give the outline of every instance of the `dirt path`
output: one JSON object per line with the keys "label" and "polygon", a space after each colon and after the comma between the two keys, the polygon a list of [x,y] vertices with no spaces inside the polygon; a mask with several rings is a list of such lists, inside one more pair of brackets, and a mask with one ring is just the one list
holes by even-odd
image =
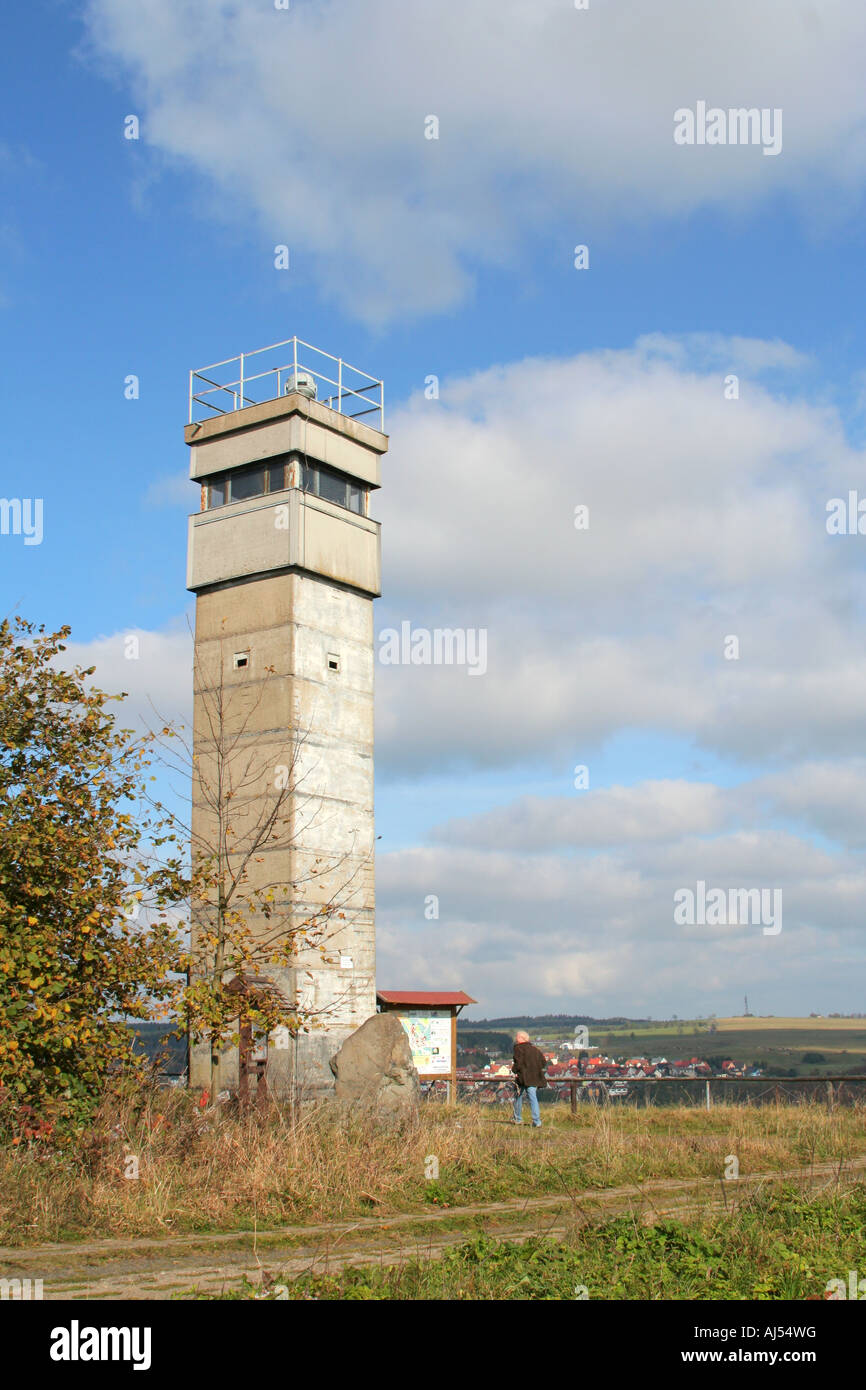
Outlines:
{"label": "dirt path", "polygon": [[804,1168],[740,1176],[739,1180],[695,1179],[658,1179],[636,1186],[556,1194],[419,1213],[363,1217],[355,1220],[282,1227],[259,1232],[241,1232],[48,1244],[22,1248],[0,1248],[0,1277],[42,1279],[45,1299],[164,1299],[191,1293],[215,1294],[243,1283],[266,1284],[276,1276],[295,1276],[306,1272],[335,1273],[347,1264],[397,1264],[418,1256],[437,1257],[449,1246],[481,1233],[520,1241],[534,1235],[560,1235],[578,1225],[630,1212],[644,1220],[689,1215],[698,1211],[729,1209],[764,1185],[787,1180],[811,1189],[851,1185],[866,1172],[866,1156]]}

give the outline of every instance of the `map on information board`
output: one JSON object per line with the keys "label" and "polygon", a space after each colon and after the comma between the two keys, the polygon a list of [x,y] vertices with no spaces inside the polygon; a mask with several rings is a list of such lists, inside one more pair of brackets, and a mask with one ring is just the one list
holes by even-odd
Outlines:
{"label": "map on information board", "polygon": [[450,1013],[433,1013],[418,1011],[407,1011],[398,1015],[408,1036],[415,1066],[419,1074],[451,1074],[451,1033],[452,1019]]}

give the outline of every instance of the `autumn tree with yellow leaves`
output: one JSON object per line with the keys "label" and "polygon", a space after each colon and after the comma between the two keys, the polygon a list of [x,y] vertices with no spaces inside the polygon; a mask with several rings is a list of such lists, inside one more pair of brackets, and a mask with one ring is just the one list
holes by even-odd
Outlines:
{"label": "autumn tree with yellow leaves", "polygon": [[57,665],[69,628],[52,633],[18,618],[0,623],[0,1112],[8,1117],[26,1111],[60,1125],[83,1120],[98,1099],[109,1073],[131,1060],[132,1036],[126,1021],[158,1017],[174,996],[181,947],[171,908],[183,891],[183,875],[170,827],[141,794],[149,763],[150,736],[138,737],[118,726],[113,705],[123,696],[111,696],[91,686],[93,668],[64,671]]}

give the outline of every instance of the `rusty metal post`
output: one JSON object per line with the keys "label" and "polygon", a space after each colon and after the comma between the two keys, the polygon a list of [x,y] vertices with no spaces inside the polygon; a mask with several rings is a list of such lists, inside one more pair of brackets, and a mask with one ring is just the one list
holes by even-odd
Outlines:
{"label": "rusty metal post", "polygon": [[451,1039],[451,1068],[448,1097],[449,1104],[456,1105],[457,1101],[457,1016],[456,1008],[452,1006],[450,1035]]}
{"label": "rusty metal post", "polygon": [[239,1030],[238,1065],[238,1093],[239,1105],[242,1113],[246,1110],[249,1100],[249,1058],[252,1047],[252,1025],[248,1023],[242,1023]]}
{"label": "rusty metal post", "polygon": [[570,1094],[570,1109],[572,1115],[576,1115],[577,1109],[577,1081],[571,1080],[569,1084]]}
{"label": "rusty metal post", "polygon": [[267,1066],[268,1064],[266,1059],[256,1060],[256,1109],[261,1112],[266,1111],[269,1101],[269,1095],[266,1076]]}

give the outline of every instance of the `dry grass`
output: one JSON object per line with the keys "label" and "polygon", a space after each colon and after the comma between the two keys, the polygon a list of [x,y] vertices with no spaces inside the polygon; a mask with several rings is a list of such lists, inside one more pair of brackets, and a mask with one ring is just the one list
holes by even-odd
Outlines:
{"label": "dry grass", "polygon": [[[294,1126],[275,1109],[266,1121],[242,1120],[221,1109],[198,1110],[191,1095],[154,1089],[103,1110],[86,1141],[73,1152],[48,1150],[38,1145],[0,1150],[0,1243],[11,1245],[54,1240],[237,1229],[343,1218],[365,1213],[418,1210],[637,1183],[653,1178],[722,1176],[728,1154],[738,1156],[741,1175],[838,1160],[866,1152],[863,1107],[832,1110],[813,1104],[750,1107],[718,1106],[708,1113],[700,1110],[581,1106],[573,1119],[565,1107],[549,1107],[541,1131],[511,1127],[505,1107],[427,1105],[416,1124],[395,1130],[327,1108],[307,1111]],[[425,1166],[429,1155],[438,1159],[439,1179],[426,1180]],[[126,1155],[138,1158],[138,1179],[124,1177]]]}

